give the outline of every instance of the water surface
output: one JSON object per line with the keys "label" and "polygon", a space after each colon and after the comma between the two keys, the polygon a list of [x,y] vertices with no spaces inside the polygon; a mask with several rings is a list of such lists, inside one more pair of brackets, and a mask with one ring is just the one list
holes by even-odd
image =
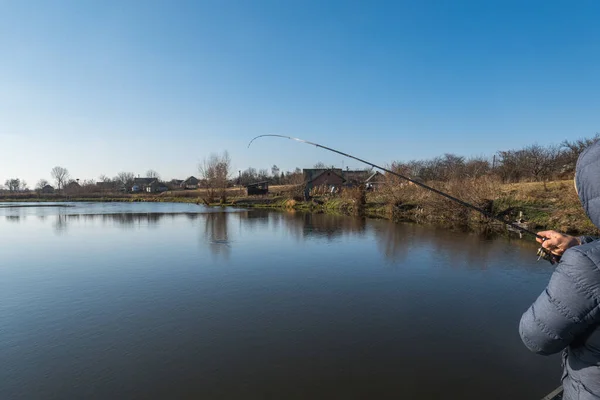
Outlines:
{"label": "water surface", "polygon": [[62,208],[0,208],[0,399],[130,398],[277,399],[387,398],[420,399],[452,398],[471,399],[538,399],[558,385],[559,358],[531,355],[521,343],[517,329],[520,316],[543,289],[551,273],[550,264],[535,261],[535,245],[524,240],[488,239],[475,235],[438,230],[420,226],[334,216],[257,211],[209,209],[195,205],[167,204],[83,204]]}

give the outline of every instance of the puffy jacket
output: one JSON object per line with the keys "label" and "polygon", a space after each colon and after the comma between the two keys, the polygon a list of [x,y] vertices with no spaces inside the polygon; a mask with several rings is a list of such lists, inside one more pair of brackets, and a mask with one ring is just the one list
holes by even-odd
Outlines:
{"label": "puffy jacket", "polygon": [[[533,352],[545,355],[553,354],[563,350],[563,371],[562,380],[565,400],[586,400],[590,399],[600,400],[600,241],[596,240],[568,249],[563,255],[554,272],[546,289],[521,318],[519,330],[524,344]],[[587,214],[596,226],[600,228],[600,142],[596,142],[582,153],[578,160],[576,170],[576,184],[580,200]]]}

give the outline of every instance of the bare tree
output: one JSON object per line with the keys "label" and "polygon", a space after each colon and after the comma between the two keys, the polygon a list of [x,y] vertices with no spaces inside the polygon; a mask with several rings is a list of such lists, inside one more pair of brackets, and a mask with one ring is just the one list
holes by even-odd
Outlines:
{"label": "bare tree", "polygon": [[231,160],[226,150],[220,155],[213,153],[207,158],[205,158],[198,168],[199,174],[205,183],[207,192],[207,197],[204,201],[209,203],[214,201],[214,196],[218,194],[222,202],[226,202],[226,189],[228,185],[228,180],[230,172]]}
{"label": "bare tree", "polygon": [[313,167],[315,169],[325,169],[329,168],[325,163],[321,162],[317,162]]}
{"label": "bare tree", "polygon": [[24,191],[28,190],[27,184],[25,181],[18,178],[13,178],[11,179],[7,179],[5,182],[6,189],[12,192]]}
{"label": "bare tree", "polygon": [[160,177],[159,173],[151,169],[147,171],[146,172],[146,176],[147,178],[151,178],[160,179]]}
{"label": "bare tree", "polygon": [[269,174],[267,169],[260,169],[258,172],[258,176],[257,176],[259,181],[267,181],[269,177]]}
{"label": "bare tree", "polygon": [[240,184],[245,185],[247,185],[257,181],[257,172],[255,168],[251,167],[249,167],[249,168],[243,171],[242,171],[240,179]]}
{"label": "bare tree", "polygon": [[57,166],[51,170],[51,176],[55,179],[57,186],[58,190],[62,189],[69,178],[69,173],[67,169],[63,167]]}
{"label": "bare tree", "polygon": [[111,180],[107,175],[103,174],[101,174],[98,178],[98,182],[111,182]]}
{"label": "bare tree", "polygon": [[280,182],[280,168],[276,166],[278,165],[273,165],[271,168],[272,179],[272,183],[275,184],[279,184]]}
{"label": "bare tree", "polygon": [[49,184],[49,182],[48,181],[44,179],[40,179],[37,183],[35,189],[39,191],[43,189],[43,188]]}
{"label": "bare tree", "polygon": [[10,192],[16,192],[20,190],[21,186],[21,182],[19,178],[11,178],[13,179],[8,179],[5,181],[5,185]]}
{"label": "bare tree", "polygon": [[117,175],[113,180],[119,184],[120,186],[125,187],[129,189],[131,189],[132,186],[135,178],[135,174],[131,172],[121,172],[117,174]]}
{"label": "bare tree", "polygon": [[489,161],[483,157],[474,157],[469,159],[465,162],[464,169],[464,176],[467,178],[478,178],[487,175],[491,170],[491,166]]}
{"label": "bare tree", "polygon": [[560,172],[564,174],[572,174],[575,170],[575,166],[579,156],[583,150],[600,139],[600,133],[597,133],[594,137],[586,139],[580,139],[572,141],[564,140],[560,145],[562,149],[561,160]]}
{"label": "bare tree", "polygon": [[531,177],[536,181],[542,180],[545,182],[551,177],[556,168],[558,157],[560,153],[560,148],[556,146],[543,147],[537,144],[529,146],[522,150],[524,154],[524,166]]}

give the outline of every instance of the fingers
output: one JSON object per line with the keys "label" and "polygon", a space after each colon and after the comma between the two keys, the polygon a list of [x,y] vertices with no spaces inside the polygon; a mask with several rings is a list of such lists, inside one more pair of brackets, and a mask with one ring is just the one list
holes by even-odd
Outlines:
{"label": "fingers", "polygon": [[543,238],[536,237],[536,241],[539,243],[542,243],[554,237],[562,235],[558,232],[553,230],[548,230],[546,231],[541,231],[536,234],[540,236]]}

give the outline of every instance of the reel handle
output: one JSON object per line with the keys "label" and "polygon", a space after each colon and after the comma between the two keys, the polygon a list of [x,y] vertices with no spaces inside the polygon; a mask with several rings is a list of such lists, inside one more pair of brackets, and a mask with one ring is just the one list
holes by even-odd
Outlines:
{"label": "reel handle", "polygon": [[560,256],[555,255],[550,252],[541,246],[537,251],[536,254],[538,257],[537,262],[541,259],[543,259],[549,262],[553,265],[557,264],[560,260]]}

